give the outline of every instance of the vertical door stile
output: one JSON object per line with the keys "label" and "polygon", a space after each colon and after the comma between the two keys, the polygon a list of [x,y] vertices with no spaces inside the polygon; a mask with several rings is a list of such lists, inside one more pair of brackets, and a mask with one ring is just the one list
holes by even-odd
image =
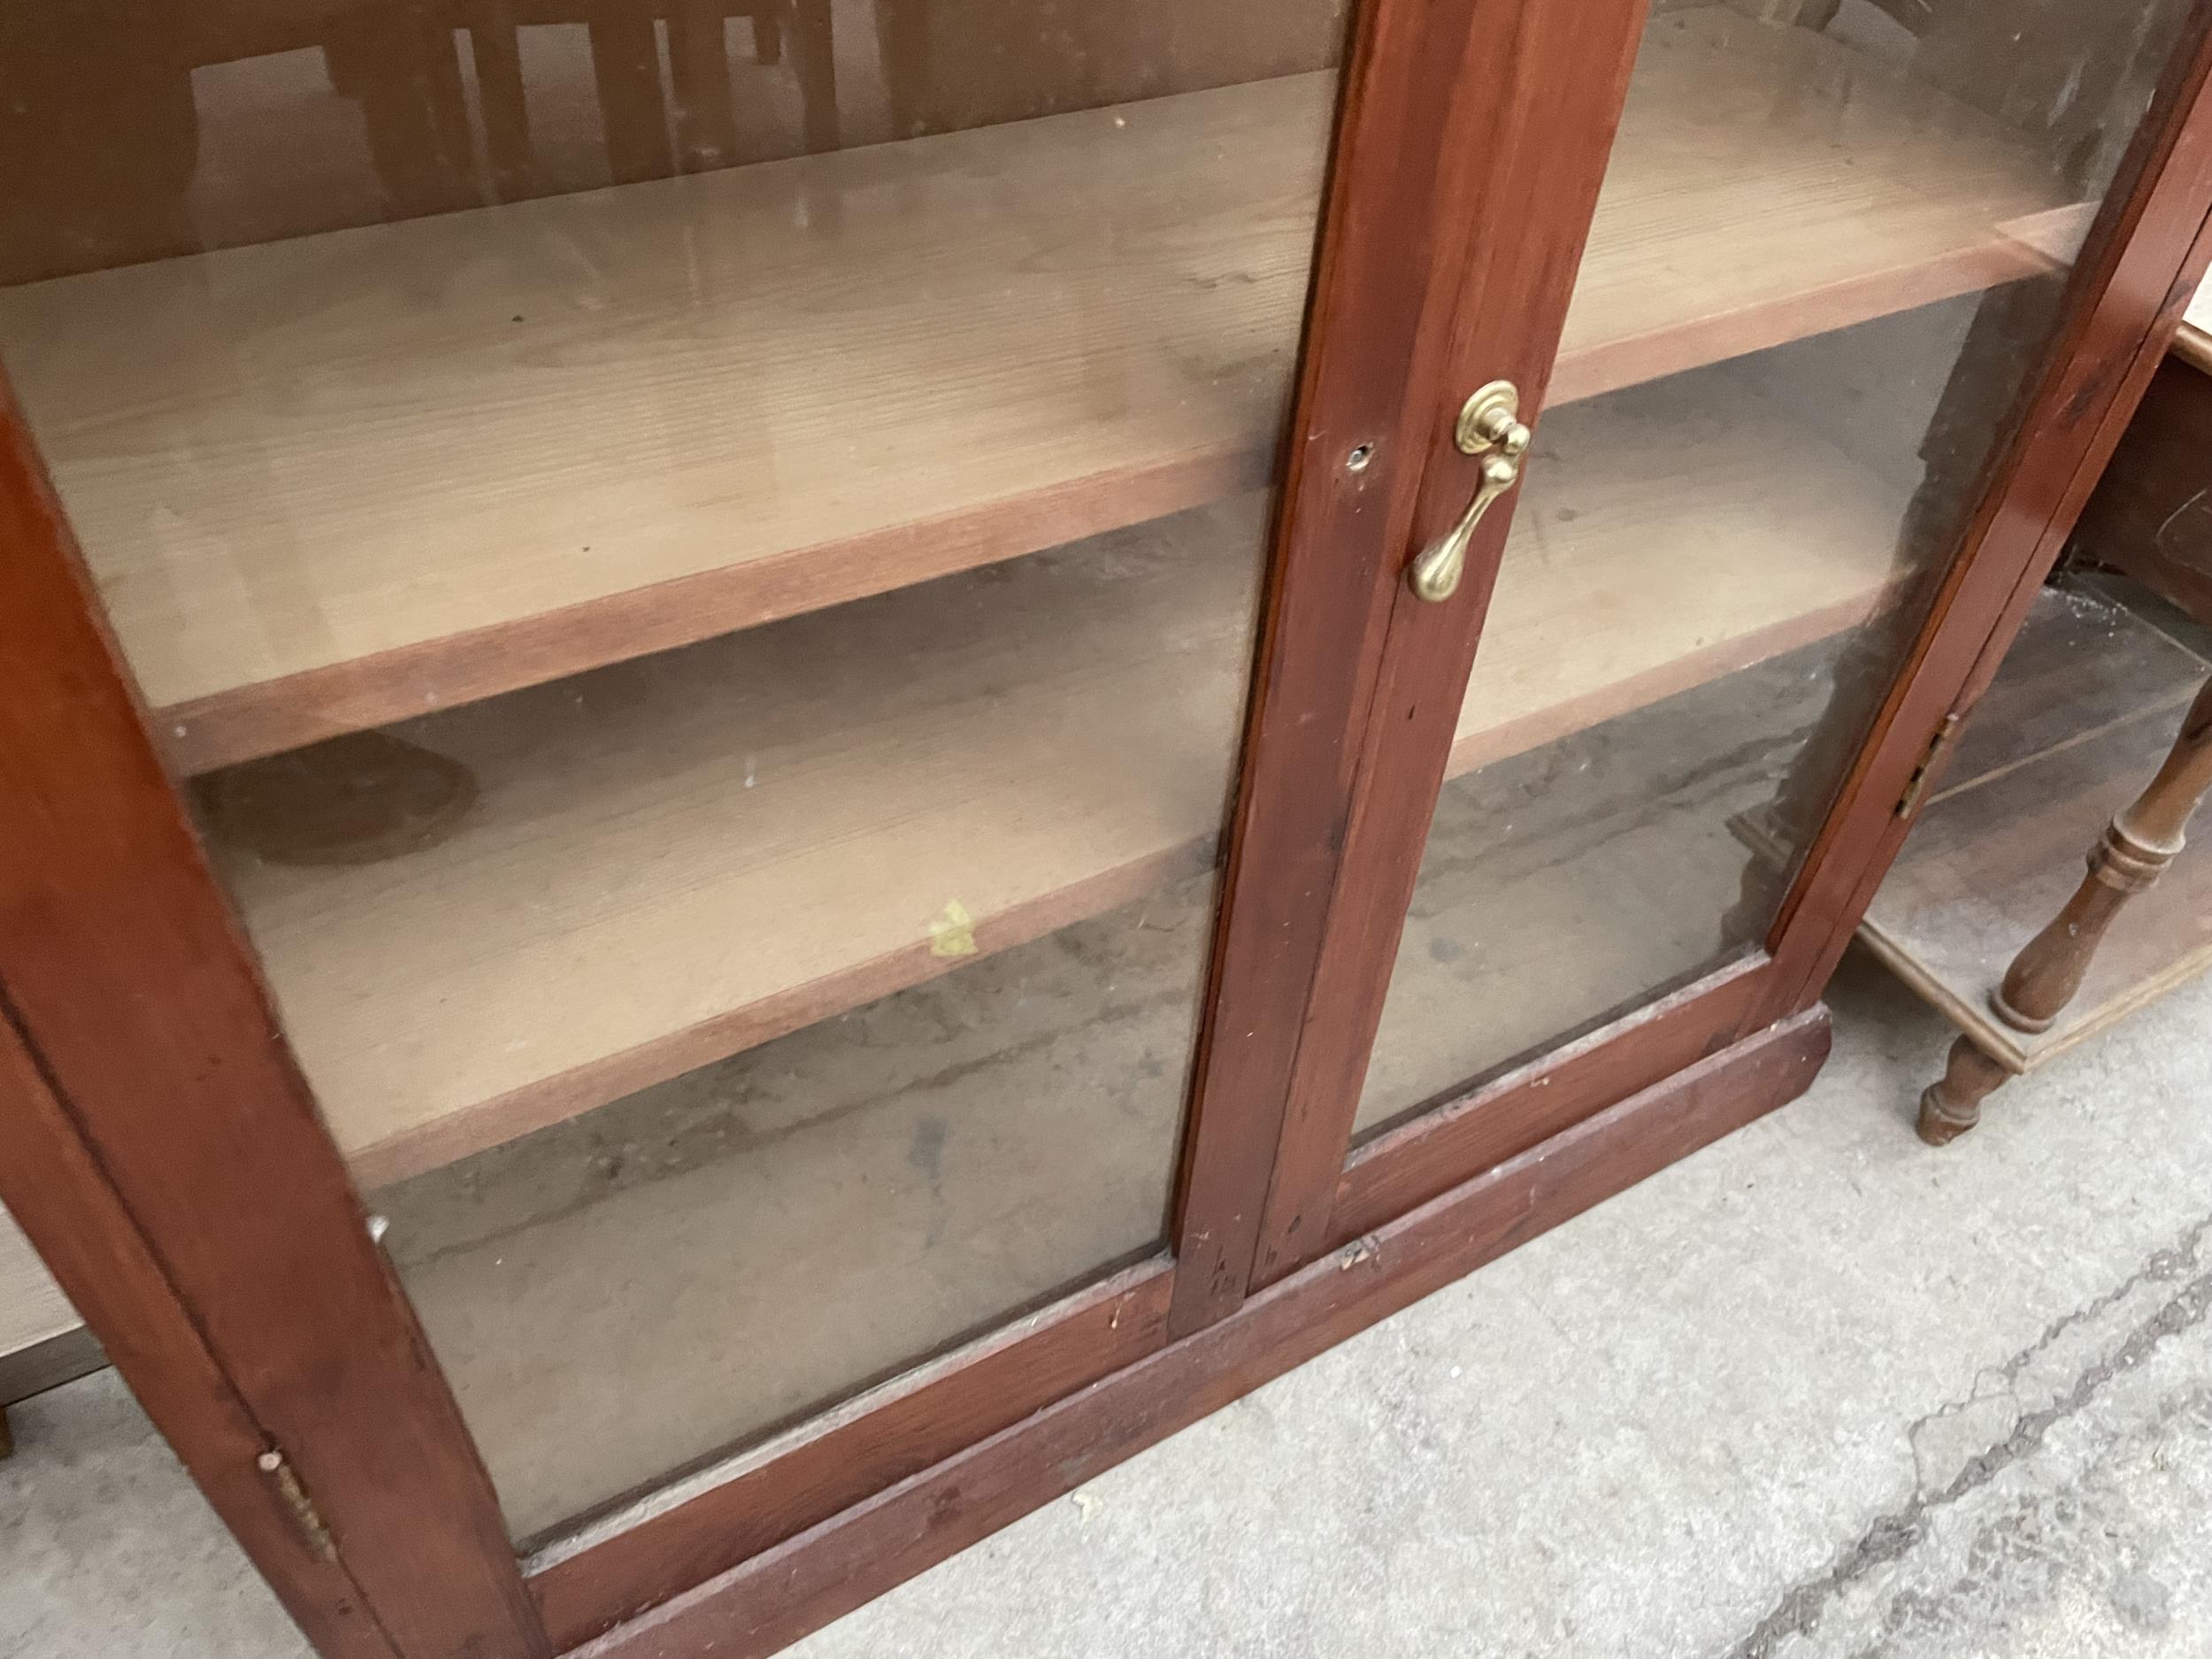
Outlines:
{"label": "vertical door stile", "polygon": [[1473,229],[1463,264],[1439,286],[1444,326],[1429,346],[1440,370],[1409,403],[1425,463],[1413,511],[1394,541],[1379,594],[1389,614],[1344,806],[1342,848],[1323,908],[1325,928],[1302,1017],[1294,1066],[1284,1079],[1287,1102],[1248,1281],[1254,1287],[1271,1282],[1323,1248],[1362,1077],[1447,751],[1517,493],[1510,488],[1471,528],[1464,577],[1441,602],[1423,598],[1407,577],[1415,555],[1443,540],[1496,481],[1485,471],[1497,458],[1457,441],[1462,411],[1492,381],[1513,384],[1520,422],[1539,427],[1544,393],[1623,99],[1644,8],[1637,0],[1590,8],[1497,4],[1478,8],[1477,46],[1461,94],[1481,111],[1467,137],[1471,162],[1453,208]]}

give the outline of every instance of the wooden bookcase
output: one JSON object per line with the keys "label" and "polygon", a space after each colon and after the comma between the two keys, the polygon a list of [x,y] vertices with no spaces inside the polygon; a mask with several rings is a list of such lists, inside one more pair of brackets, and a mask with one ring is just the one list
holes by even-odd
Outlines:
{"label": "wooden bookcase", "polygon": [[[1980,695],[2212,252],[2207,19],[2186,0],[2051,6],[2027,29],[1984,8],[1313,0],[1287,11],[1119,0],[1049,27],[1019,0],[497,7],[456,3],[277,25],[250,5],[129,32],[34,5],[5,43],[44,76],[0,253],[0,358],[13,400],[1,461],[0,1198],[312,1640],[329,1655],[765,1652],[1386,1313],[1802,1090],[1826,1049],[1820,989],[1916,810],[1929,742]],[[1490,481],[1454,592],[1409,586]],[[1503,380],[1511,411],[1463,442],[1461,406]]]}

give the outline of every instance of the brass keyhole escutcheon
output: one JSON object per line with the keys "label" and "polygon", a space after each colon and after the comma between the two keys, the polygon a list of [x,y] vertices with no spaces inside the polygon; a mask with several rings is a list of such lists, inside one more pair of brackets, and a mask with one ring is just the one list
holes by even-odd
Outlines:
{"label": "brass keyhole escutcheon", "polygon": [[1408,579],[1414,593],[1424,601],[1440,603],[1454,595],[1463,575],[1468,549],[1478,526],[1491,504],[1519,481],[1522,458],[1532,442],[1532,430],[1518,420],[1518,389],[1509,380],[1496,380],[1481,387],[1464,403],[1455,427],[1456,444],[1464,454],[1482,456],[1479,488],[1457,526],[1440,541],[1417,557],[1408,569]]}

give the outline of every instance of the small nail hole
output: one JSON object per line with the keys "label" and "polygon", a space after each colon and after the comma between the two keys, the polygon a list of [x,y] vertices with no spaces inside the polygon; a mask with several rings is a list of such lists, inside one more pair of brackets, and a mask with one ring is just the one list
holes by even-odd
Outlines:
{"label": "small nail hole", "polygon": [[1347,458],[1345,465],[1348,470],[1356,472],[1363,471],[1371,461],[1374,446],[1363,443],[1352,449]]}

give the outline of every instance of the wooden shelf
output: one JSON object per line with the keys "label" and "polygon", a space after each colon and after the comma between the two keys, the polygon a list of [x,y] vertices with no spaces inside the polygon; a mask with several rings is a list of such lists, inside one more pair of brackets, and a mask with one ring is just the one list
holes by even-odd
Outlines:
{"label": "wooden shelf", "polygon": [[11,1216],[0,1209],[0,1406],[53,1386],[100,1363],[97,1347],[85,1336],[76,1313]]}
{"label": "wooden shelf", "polygon": [[[1293,365],[1334,77],[1315,75],[99,273],[0,293],[0,343],[176,764],[192,772],[531,684],[1223,499],[1264,480]],[[2081,222],[2034,155],[1991,123],[1822,37],[1709,8],[1662,19],[1645,47],[1568,324],[1554,404],[2039,271]]]}
{"label": "wooden shelf", "polygon": [[1946,787],[1924,811],[1861,926],[1859,936],[1875,954],[1991,1055],[2016,1072],[2041,1064],[2212,965],[2212,862],[2191,847],[2168,869],[2153,895],[2125,908],[2095,956],[2080,991],[2049,1032],[2029,1036],[1996,1019],[1987,1002],[2016,952],[2056,913],[2082,878],[2083,859],[2112,814],[2133,798],[2155,772],[2212,661],[2105,595],[2114,589],[2094,585],[2074,591],[2045,589],[1970,727]]}
{"label": "wooden shelf", "polygon": [[[407,723],[398,735],[465,763],[481,792],[471,816],[445,843],[373,865],[306,869],[225,857],[293,1039],[342,1144],[371,1185],[451,1160],[958,965],[936,953],[930,925],[956,902],[988,953],[1139,897],[1210,861],[1236,751],[1264,503],[1250,495],[1089,541]],[[1888,582],[1901,495],[1718,372],[1556,412],[1540,435],[1454,756],[1456,769],[1528,748],[1850,625],[1878,602]]]}

